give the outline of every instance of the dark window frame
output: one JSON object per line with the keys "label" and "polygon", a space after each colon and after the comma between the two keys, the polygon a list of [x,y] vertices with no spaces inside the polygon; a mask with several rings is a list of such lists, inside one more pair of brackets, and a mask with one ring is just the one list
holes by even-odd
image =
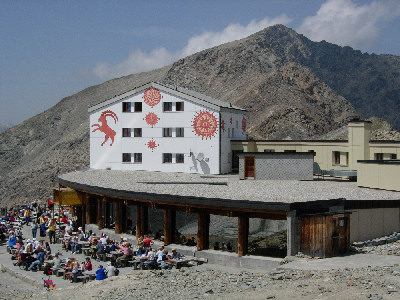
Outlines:
{"label": "dark window frame", "polygon": [[142,137],[142,128],[134,128],[134,135],[132,136],[137,137]]}
{"label": "dark window frame", "polygon": [[172,153],[163,153],[163,163],[172,163]]}
{"label": "dark window frame", "polygon": [[184,102],[182,101],[178,102],[176,102],[176,111],[184,111]]}
{"label": "dark window frame", "polygon": [[172,102],[163,102],[163,111],[166,112],[171,112],[172,110]]}
{"label": "dark window frame", "polygon": [[143,153],[134,153],[134,163],[142,163],[142,158],[143,160],[142,154]]}
{"label": "dark window frame", "polygon": [[176,153],[176,163],[184,163],[184,154],[180,153]]}
{"label": "dark window frame", "polygon": [[132,162],[132,154],[130,153],[122,153],[122,162],[124,163],[128,163]]}
{"label": "dark window frame", "polygon": [[172,137],[172,128],[163,128],[163,137]]}
{"label": "dark window frame", "polygon": [[132,131],[131,133],[131,128],[122,128],[122,137],[129,137],[133,136],[131,135]]}
{"label": "dark window frame", "polygon": [[178,127],[180,128],[176,128],[176,137],[184,137],[184,128],[182,127]]}
{"label": "dark window frame", "polygon": [[132,102],[122,102],[122,112],[132,112]]}
{"label": "dark window frame", "polygon": [[134,112],[142,112],[142,102],[134,102]]}

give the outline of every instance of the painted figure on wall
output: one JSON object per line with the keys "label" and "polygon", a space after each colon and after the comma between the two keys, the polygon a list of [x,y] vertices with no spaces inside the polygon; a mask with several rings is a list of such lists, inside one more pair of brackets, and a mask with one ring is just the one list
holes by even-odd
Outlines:
{"label": "painted figure on wall", "polygon": [[114,142],[114,140],[116,133],[113,129],[110,128],[107,122],[107,117],[111,117],[114,119],[115,123],[116,124],[118,120],[118,117],[113,111],[107,110],[103,112],[102,113],[98,120],[101,124],[101,125],[97,123],[92,125],[91,127],[95,127],[96,128],[92,130],[92,132],[99,131],[103,132],[105,134],[105,138],[101,146],[103,146],[108,140],[110,137],[111,141],[110,146],[112,146]]}

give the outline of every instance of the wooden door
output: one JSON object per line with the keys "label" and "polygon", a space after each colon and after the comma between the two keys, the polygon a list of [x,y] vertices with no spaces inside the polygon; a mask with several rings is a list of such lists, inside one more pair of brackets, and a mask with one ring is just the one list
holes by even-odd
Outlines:
{"label": "wooden door", "polygon": [[254,178],[255,176],[255,157],[251,156],[245,156],[244,165],[244,173],[245,171],[244,177],[246,178],[250,177]]}
{"label": "wooden door", "polygon": [[318,257],[325,258],[326,232],[326,216],[305,216],[301,218],[301,233],[300,244],[301,252],[312,257]]}
{"label": "wooden door", "polygon": [[349,214],[338,214],[332,216],[332,255],[334,256],[343,254],[347,252],[349,247],[349,239],[350,241],[349,232],[350,232],[349,227]]}

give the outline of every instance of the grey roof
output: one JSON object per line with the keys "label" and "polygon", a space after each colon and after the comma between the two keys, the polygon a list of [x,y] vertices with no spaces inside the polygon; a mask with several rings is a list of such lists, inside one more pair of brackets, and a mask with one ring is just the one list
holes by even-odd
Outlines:
{"label": "grey roof", "polygon": [[318,201],[325,201],[333,199],[342,199],[358,201],[371,201],[394,200],[400,207],[400,192],[361,188],[354,182],[339,182],[330,180],[322,181],[269,180],[239,180],[238,175],[207,175],[179,173],[170,173],[143,171],[90,170],[67,173],[59,176],[60,184],[80,190],[89,191],[93,193],[107,194],[122,197],[153,200],[165,196],[163,200],[193,203],[205,203],[212,205],[230,205],[252,207],[260,209],[288,210],[291,204]]}
{"label": "grey roof", "polygon": [[180,87],[164,84],[157,82],[151,82],[144,85],[135,88],[129,91],[100,103],[88,108],[88,111],[91,112],[127,98],[131,96],[141,92],[151,87],[157,88],[162,91],[185,99],[210,108],[215,110],[220,111],[224,109],[229,110],[245,112],[245,110],[226,102],[204,95],[195,91]]}

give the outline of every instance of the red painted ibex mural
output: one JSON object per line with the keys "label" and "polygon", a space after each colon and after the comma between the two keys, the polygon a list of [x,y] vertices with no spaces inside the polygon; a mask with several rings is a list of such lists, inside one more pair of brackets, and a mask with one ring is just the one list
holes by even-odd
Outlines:
{"label": "red painted ibex mural", "polygon": [[109,127],[107,123],[107,118],[108,116],[113,118],[116,124],[118,120],[118,119],[117,115],[112,111],[108,110],[103,112],[102,113],[98,120],[101,124],[94,124],[90,127],[98,127],[92,130],[92,132],[94,132],[98,130],[104,133],[105,134],[105,138],[102,144],[100,145],[102,146],[106,143],[109,138],[111,138],[111,142],[110,146],[112,146],[114,142],[114,138],[116,134],[116,132]]}

